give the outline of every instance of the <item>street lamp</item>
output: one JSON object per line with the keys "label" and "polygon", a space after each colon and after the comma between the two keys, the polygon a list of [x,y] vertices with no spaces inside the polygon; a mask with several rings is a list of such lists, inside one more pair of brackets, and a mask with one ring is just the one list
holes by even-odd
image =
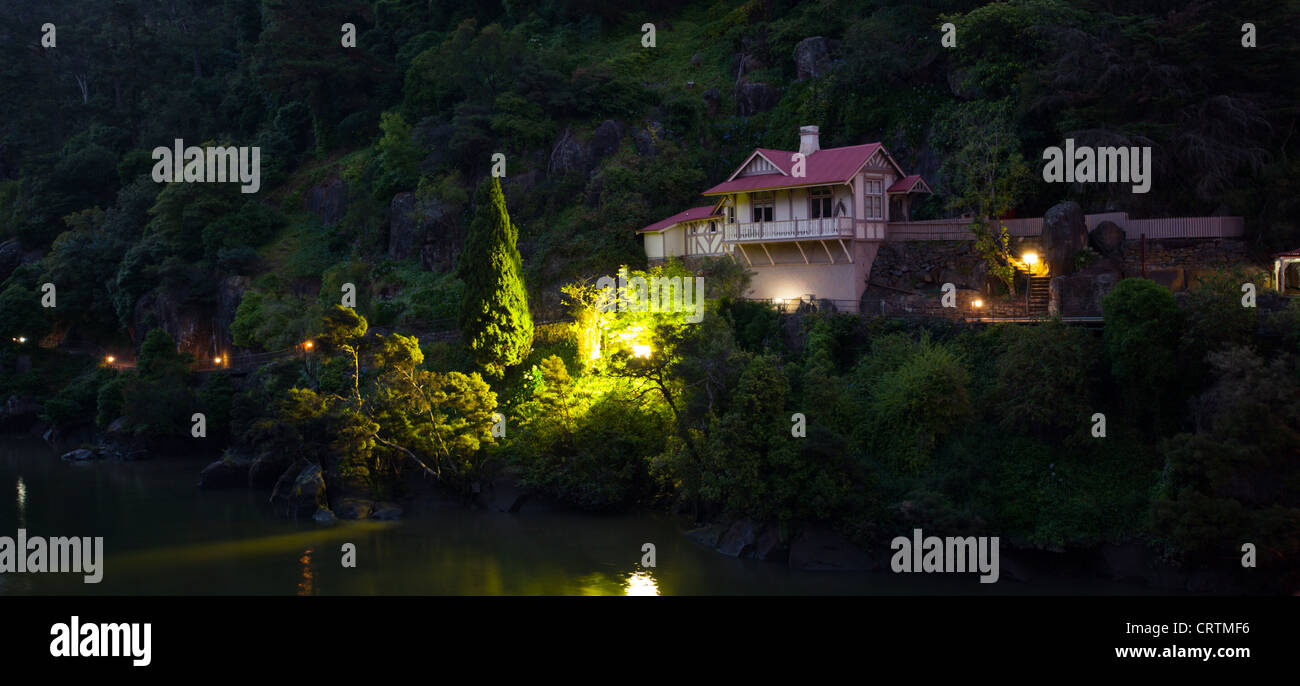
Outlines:
{"label": "street lamp", "polygon": [[1026,315],[1029,316],[1030,300],[1030,294],[1033,268],[1038,262],[1038,255],[1033,252],[1028,252],[1023,255],[1023,259],[1026,264],[1026,284],[1025,288],[1026,292]]}

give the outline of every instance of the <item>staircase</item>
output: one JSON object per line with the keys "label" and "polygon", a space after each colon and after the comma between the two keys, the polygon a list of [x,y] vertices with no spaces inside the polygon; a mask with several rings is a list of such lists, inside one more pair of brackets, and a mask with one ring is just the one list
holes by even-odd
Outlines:
{"label": "staircase", "polygon": [[1049,309],[1050,295],[1050,277],[1029,275],[1027,289],[1027,314],[1031,316],[1046,315]]}

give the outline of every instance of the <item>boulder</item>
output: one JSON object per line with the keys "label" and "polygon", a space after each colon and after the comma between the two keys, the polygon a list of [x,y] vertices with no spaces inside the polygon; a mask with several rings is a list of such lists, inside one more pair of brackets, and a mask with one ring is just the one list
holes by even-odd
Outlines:
{"label": "boulder", "polygon": [[322,523],[328,523],[337,521],[337,517],[330,509],[321,507],[317,509],[312,518],[314,521]]}
{"label": "boulder", "polygon": [[313,463],[309,463],[304,460],[298,460],[286,471],[277,482],[272,495],[272,501],[281,503],[286,507],[287,513],[292,518],[314,515],[319,508],[329,509],[326,494],[326,488],[321,467]]}
{"label": "boulder", "polygon": [[811,527],[800,532],[791,543],[789,554],[789,568],[811,571],[864,571],[871,568],[871,561],[868,554],[834,531],[823,527]]}
{"label": "boulder", "polygon": [[1051,276],[1059,276],[1068,275],[1074,272],[1074,261],[1078,252],[1087,246],[1088,236],[1083,211],[1077,203],[1069,201],[1052,206],[1044,216],[1042,235],[1043,258],[1047,265]]}
{"label": "boulder", "polygon": [[211,463],[200,472],[198,487],[202,489],[223,489],[247,486],[251,461],[233,459],[229,460],[221,459]]}
{"label": "boulder", "polygon": [[829,70],[833,62],[833,54],[837,52],[839,47],[839,41],[818,36],[806,38],[796,45],[794,56],[797,79],[815,78],[824,74]]}
{"label": "boulder", "polygon": [[22,264],[23,252],[21,246],[16,238],[0,243],[0,282],[6,280],[18,266]]}
{"label": "boulder", "polygon": [[596,128],[588,145],[588,159],[594,161],[602,160],[617,151],[621,140],[626,130],[623,124],[614,120],[605,120]]}
{"label": "boulder", "polygon": [[325,226],[336,226],[346,214],[348,202],[346,182],[340,178],[334,177],[321,182],[309,189],[304,199],[304,209],[318,217]]}
{"label": "boulder", "polygon": [[768,111],[776,105],[779,99],[779,95],[775,89],[767,84],[746,80],[742,80],[736,85],[735,96],[737,107],[737,114],[741,116],[750,116]]}
{"label": "boulder", "polygon": [[741,519],[734,522],[719,539],[716,547],[717,551],[732,557],[744,557],[749,556],[753,553],[757,537],[757,527],[751,519]]}
{"label": "boulder", "polygon": [[349,497],[347,498],[340,498],[336,503],[333,509],[336,515],[341,519],[347,519],[356,520],[369,518],[374,508],[374,503],[368,499]]}
{"label": "boulder", "polygon": [[86,449],[78,449],[66,453],[61,456],[61,460],[72,462],[83,462],[98,459],[99,455],[94,450]]}
{"label": "boulder", "polygon": [[1125,236],[1124,230],[1112,221],[1103,221],[1089,232],[1089,245],[1104,257],[1108,257],[1122,254],[1124,246]]}

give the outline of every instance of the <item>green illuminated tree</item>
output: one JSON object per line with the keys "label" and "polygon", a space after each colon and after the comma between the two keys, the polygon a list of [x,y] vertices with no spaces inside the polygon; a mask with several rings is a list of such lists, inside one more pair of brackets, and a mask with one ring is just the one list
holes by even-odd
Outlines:
{"label": "green illuminated tree", "polygon": [[476,215],[470,227],[458,268],[459,275],[466,285],[460,316],[460,331],[467,349],[487,375],[500,379],[506,368],[520,363],[530,350],[534,330],[522,275],[522,262],[516,244],[519,230],[510,220],[499,181],[496,177],[490,177],[481,183],[476,193]]}

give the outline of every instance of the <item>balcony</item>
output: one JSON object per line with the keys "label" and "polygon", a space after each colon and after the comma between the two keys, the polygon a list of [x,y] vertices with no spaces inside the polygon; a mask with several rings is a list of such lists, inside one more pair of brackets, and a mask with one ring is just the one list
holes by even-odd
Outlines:
{"label": "balcony", "polygon": [[854,238],[854,219],[850,217],[838,217],[834,218],[778,220],[768,222],[724,224],[724,238],[727,243],[746,242],[769,242],[844,238],[849,239]]}

